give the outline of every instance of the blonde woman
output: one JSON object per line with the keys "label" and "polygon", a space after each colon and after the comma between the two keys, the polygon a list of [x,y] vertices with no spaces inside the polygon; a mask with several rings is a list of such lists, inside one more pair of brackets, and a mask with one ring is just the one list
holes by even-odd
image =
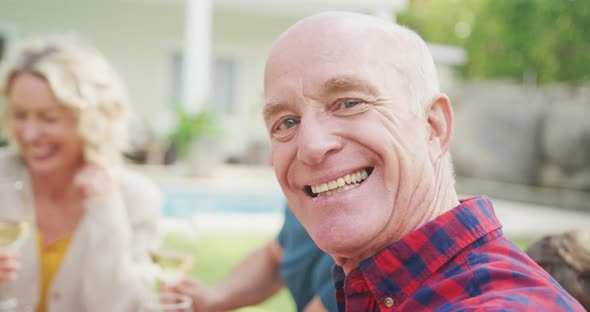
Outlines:
{"label": "blonde woman", "polygon": [[[0,252],[0,283],[10,283],[19,304],[19,310],[40,311],[137,311],[144,292],[148,287],[146,273],[150,264],[148,252],[157,242],[157,222],[161,213],[162,195],[151,181],[123,166],[120,156],[125,143],[126,118],[128,114],[128,105],[123,86],[114,71],[99,51],[69,36],[55,36],[29,39],[18,44],[3,64],[0,73],[0,92],[3,97],[3,125],[11,143],[11,148],[0,151],[0,174],[11,179],[23,181],[31,191],[34,228],[18,254]],[[0,208],[0,215],[13,213],[17,206],[8,206]]]}

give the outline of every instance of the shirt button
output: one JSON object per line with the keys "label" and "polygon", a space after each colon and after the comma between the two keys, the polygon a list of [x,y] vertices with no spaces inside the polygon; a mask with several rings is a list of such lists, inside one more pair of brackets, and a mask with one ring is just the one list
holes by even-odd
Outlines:
{"label": "shirt button", "polygon": [[394,306],[394,299],[390,297],[386,297],[383,302],[385,306],[389,308],[393,306]]}

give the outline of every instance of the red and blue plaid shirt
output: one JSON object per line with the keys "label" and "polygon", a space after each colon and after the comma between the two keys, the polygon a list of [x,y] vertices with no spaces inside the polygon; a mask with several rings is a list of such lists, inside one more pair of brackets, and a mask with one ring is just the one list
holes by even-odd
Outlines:
{"label": "red and blue plaid shirt", "polygon": [[502,234],[501,225],[495,215],[491,202],[483,196],[461,201],[460,205],[424,225],[370,258],[363,261],[345,277],[341,267],[335,266],[333,275],[337,292],[336,297],[340,311],[358,312],[373,311],[579,311],[586,310],[574,299],[552,278],[532,260]]}

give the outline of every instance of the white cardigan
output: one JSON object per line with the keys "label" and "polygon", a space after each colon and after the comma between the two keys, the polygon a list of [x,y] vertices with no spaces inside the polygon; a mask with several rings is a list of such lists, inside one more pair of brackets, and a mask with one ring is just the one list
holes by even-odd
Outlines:
{"label": "white cardigan", "polygon": [[[116,176],[121,192],[105,197],[91,199],[85,203],[85,212],[77,227],[58,271],[48,290],[47,312],[84,312],[103,311],[116,312],[139,311],[139,305],[153,289],[153,265],[150,261],[148,251],[159,243],[158,224],[161,213],[163,198],[158,188],[149,179],[127,169],[116,170]],[[39,301],[40,283],[39,258],[34,226],[21,249],[21,267],[18,278],[13,284],[12,292],[17,296],[20,305],[28,311],[34,311]],[[0,176],[8,178],[21,180],[30,188],[28,172],[22,161],[14,153],[0,149]],[[5,215],[22,213],[17,205],[9,205],[9,199],[0,199],[0,214]]]}

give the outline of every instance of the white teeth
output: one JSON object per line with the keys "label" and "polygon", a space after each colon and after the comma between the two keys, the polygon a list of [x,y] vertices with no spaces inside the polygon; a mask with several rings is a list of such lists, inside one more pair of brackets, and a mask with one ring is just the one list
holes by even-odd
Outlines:
{"label": "white teeth", "polygon": [[320,184],[315,185],[311,185],[311,189],[313,193],[321,196],[326,195],[331,195],[340,192],[345,191],[357,186],[360,182],[364,180],[368,177],[368,172],[364,169],[359,170],[359,171],[345,175],[345,176]]}
{"label": "white teeth", "polygon": [[352,185],[346,185],[333,190],[328,190],[330,191],[320,193],[318,196],[326,196],[349,190],[358,186],[358,184],[354,184]]}
{"label": "white teeth", "polygon": [[338,187],[337,183],[338,182],[334,180],[329,182],[328,183],[328,188],[330,189],[334,189]]}
{"label": "white teeth", "polygon": [[346,174],[348,175],[345,175],[344,179],[346,184],[350,184],[351,182],[351,178],[350,174]]}

